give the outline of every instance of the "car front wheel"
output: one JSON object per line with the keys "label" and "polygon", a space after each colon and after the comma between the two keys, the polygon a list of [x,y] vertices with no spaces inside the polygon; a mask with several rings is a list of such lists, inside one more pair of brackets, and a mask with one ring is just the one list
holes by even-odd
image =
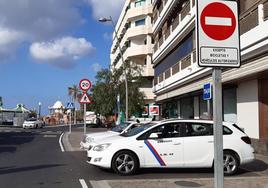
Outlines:
{"label": "car front wheel", "polygon": [[121,175],[130,175],[135,173],[138,168],[138,160],[137,158],[132,152],[128,151],[120,151],[113,157],[112,164],[112,169],[117,173]]}
{"label": "car front wheel", "polygon": [[239,166],[239,160],[236,154],[232,152],[226,151],[224,152],[223,163],[224,173],[226,176],[230,176],[235,174],[238,170]]}

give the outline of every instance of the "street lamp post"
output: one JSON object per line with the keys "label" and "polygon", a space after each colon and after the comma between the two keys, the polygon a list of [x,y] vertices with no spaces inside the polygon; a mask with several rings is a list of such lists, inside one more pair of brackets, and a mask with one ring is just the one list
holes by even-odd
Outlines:
{"label": "street lamp post", "polygon": [[38,119],[40,119],[41,115],[41,107],[42,103],[40,101],[38,104],[39,109],[38,112]]}
{"label": "street lamp post", "polygon": [[108,18],[104,18],[104,17],[99,19],[100,22],[111,22],[113,26],[115,33],[115,34],[119,48],[120,53],[122,61],[124,74],[125,78],[125,87],[126,97],[125,95],[126,103],[126,112],[125,110],[126,118],[126,122],[128,119],[128,86],[127,75],[126,71],[125,66],[123,55],[123,53],[119,40],[118,34],[116,30],[116,26],[111,16]]}

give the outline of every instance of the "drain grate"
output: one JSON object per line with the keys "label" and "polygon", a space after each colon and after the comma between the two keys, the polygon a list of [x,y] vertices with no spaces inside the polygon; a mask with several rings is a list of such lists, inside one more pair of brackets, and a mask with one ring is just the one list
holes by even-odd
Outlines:
{"label": "drain grate", "polygon": [[200,187],[203,185],[194,182],[188,181],[176,181],[175,184],[179,186],[188,187]]}

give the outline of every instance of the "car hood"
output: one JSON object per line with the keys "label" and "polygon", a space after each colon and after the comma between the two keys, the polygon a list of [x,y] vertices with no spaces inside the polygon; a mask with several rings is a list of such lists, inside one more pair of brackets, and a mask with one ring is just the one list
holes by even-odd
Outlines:
{"label": "car hood", "polygon": [[103,137],[117,135],[120,133],[111,131],[104,131],[106,132],[102,132],[92,133],[86,134],[86,137],[96,138],[98,137],[102,137],[105,136]]}
{"label": "car hood", "polygon": [[124,142],[130,139],[130,137],[123,137],[119,135],[113,135],[115,136],[106,137],[102,139],[96,140],[93,141],[92,145],[96,145],[109,143],[113,143]]}

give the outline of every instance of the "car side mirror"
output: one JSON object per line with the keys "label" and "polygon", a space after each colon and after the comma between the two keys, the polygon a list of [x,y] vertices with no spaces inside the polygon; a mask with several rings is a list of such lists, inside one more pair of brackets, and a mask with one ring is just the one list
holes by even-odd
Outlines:
{"label": "car side mirror", "polygon": [[149,137],[149,139],[158,139],[158,134],[156,133],[151,133]]}

